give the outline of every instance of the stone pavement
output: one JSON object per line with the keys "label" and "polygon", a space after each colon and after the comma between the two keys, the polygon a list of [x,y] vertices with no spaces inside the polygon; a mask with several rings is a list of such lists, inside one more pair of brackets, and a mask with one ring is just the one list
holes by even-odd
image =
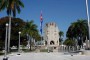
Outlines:
{"label": "stone pavement", "polygon": [[[9,57],[8,60],[90,60],[90,56],[84,55],[75,55],[71,56],[70,54],[66,55],[65,55],[61,53],[46,53],[48,52],[44,53],[36,53],[30,52],[32,53],[21,53],[21,55],[17,55],[17,53],[14,53],[7,56]],[[0,56],[0,60],[3,60],[3,57],[5,56]]]}

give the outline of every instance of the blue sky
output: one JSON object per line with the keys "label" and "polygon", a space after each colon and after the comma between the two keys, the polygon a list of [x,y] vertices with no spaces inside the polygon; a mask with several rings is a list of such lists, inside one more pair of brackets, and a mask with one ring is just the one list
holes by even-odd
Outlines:
{"label": "blue sky", "polygon": [[[18,13],[16,17],[21,18],[22,18],[22,19],[27,21],[28,20],[34,20],[34,21],[38,26],[38,30],[40,27],[40,13],[42,9],[43,19],[43,25],[44,27],[45,23],[50,22],[54,22],[58,25],[59,29],[60,30],[64,32],[64,40],[66,37],[66,32],[71,23],[76,21],[78,19],[82,19],[80,18],[85,19],[87,19],[86,13],[86,9],[85,0],[22,0],[23,4],[24,2],[25,7],[21,9],[23,10],[21,12],[19,15]],[[6,11],[2,11],[1,13],[0,11],[0,18],[6,16],[7,16]],[[89,13],[90,11],[90,0],[88,0],[89,6]]]}

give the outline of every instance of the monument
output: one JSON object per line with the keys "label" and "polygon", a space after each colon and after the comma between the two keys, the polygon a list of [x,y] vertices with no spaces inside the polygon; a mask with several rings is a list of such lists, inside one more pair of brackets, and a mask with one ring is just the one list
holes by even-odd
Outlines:
{"label": "monument", "polygon": [[51,23],[46,23],[44,29],[44,38],[45,44],[47,47],[47,49],[48,47],[50,51],[57,51],[59,46],[59,31],[58,27],[55,22],[49,22]]}

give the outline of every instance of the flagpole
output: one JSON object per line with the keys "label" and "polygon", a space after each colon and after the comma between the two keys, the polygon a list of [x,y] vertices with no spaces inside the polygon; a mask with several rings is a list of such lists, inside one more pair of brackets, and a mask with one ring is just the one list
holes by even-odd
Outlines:
{"label": "flagpole", "polygon": [[42,33],[41,35],[41,46],[42,44]]}
{"label": "flagpole", "polygon": [[42,44],[42,25],[43,21],[42,12],[41,10],[40,21],[40,26],[41,38],[41,46]]}
{"label": "flagpole", "polygon": [[41,23],[41,46],[42,44],[42,21]]}
{"label": "flagpole", "polygon": [[[88,0],[86,0],[86,10],[87,12],[88,24],[89,36],[89,41],[90,39],[90,27],[89,16],[88,5]],[[90,48],[90,46],[87,47]]]}

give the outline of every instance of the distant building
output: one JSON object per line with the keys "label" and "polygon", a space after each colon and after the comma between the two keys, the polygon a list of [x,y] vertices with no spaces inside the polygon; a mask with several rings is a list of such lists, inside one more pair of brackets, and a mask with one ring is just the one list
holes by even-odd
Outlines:
{"label": "distant building", "polygon": [[43,39],[44,37],[45,45],[46,45],[52,49],[52,50],[57,49],[58,49],[59,43],[59,31],[58,26],[53,22],[49,22],[51,23],[46,23],[45,27],[44,28],[44,34]]}

